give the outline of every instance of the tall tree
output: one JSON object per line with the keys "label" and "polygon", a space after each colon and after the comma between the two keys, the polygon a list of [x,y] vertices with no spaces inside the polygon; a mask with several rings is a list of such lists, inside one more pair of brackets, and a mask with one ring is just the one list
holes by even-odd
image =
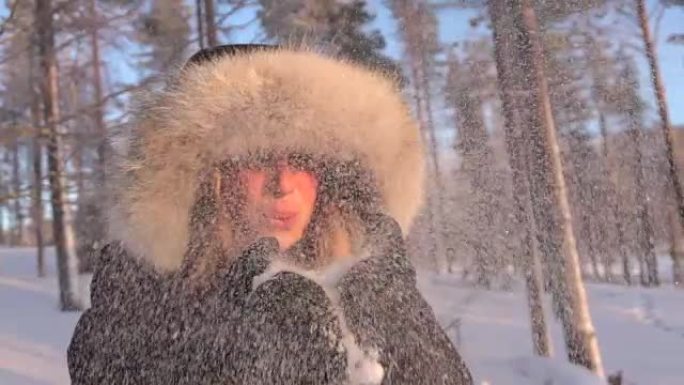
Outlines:
{"label": "tall tree", "polygon": [[[665,86],[662,81],[655,44],[651,35],[645,1],[641,0],[635,0],[640,29],[651,77],[651,81],[655,95],[660,119],[660,126],[665,142],[665,153],[667,157],[667,166],[668,177],[677,207],[679,222],[679,228],[670,228],[675,231],[680,234],[671,238],[673,242],[681,241],[684,230],[684,198],[677,160],[675,135],[670,120],[665,93]],[[672,245],[673,267],[681,264],[684,257],[683,252],[684,245]],[[657,271],[653,271],[649,273],[656,279],[652,282],[657,284]],[[672,4],[684,6],[684,2],[668,0]]]}
{"label": "tall tree", "polygon": [[42,145],[41,138],[42,132],[40,112],[40,97],[38,77],[38,69],[35,45],[35,9],[32,1],[14,1],[11,6],[14,10],[11,27],[6,29],[8,35],[5,50],[6,65],[3,72],[3,81],[7,94],[3,94],[3,104],[21,113],[22,125],[27,128],[18,132],[22,137],[31,140],[26,140],[26,145],[30,144],[31,161],[25,160],[26,165],[32,164],[32,177],[24,176],[22,183],[28,182],[31,191],[30,216],[32,229],[34,233],[36,248],[36,259],[37,275],[42,278],[45,274],[45,258],[43,237],[42,164]]}
{"label": "tall tree", "polygon": [[196,0],[195,4],[196,24],[198,45],[200,49],[204,49],[206,47],[205,40],[204,26],[203,5],[203,0]]}
{"label": "tall tree", "polygon": [[59,98],[57,61],[55,49],[55,32],[53,26],[53,9],[51,0],[36,0],[35,16],[42,77],[41,87],[43,102],[44,121],[46,125],[47,151],[53,226],[53,235],[55,243],[60,291],[60,306],[63,311],[70,311],[79,310],[81,305],[78,299],[77,264],[75,252],[74,235],[69,214],[69,208],[66,204],[65,198],[61,136],[58,123],[60,119],[58,103]]}
{"label": "tall tree", "polygon": [[674,286],[681,288],[684,288],[684,267],[681,256],[684,252],[682,249],[683,242],[681,228],[679,225],[678,219],[674,213],[670,213],[669,217],[670,223],[670,253],[672,260],[672,277]]}
{"label": "tall tree", "polygon": [[404,43],[404,59],[409,69],[409,75],[417,118],[420,123],[424,141],[429,146],[428,150],[432,175],[431,179],[434,183],[427,207],[428,224],[433,242],[433,249],[431,253],[434,257],[438,270],[443,273],[448,270],[444,238],[445,222],[443,217],[445,204],[444,194],[443,171],[440,164],[439,152],[436,127],[434,123],[433,98],[433,83],[436,75],[435,56],[440,50],[437,34],[437,20],[434,12],[425,1],[389,0],[387,4],[399,26],[399,33]]}
{"label": "tall tree", "polygon": [[654,233],[649,213],[649,199],[644,180],[643,151],[642,147],[643,137],[642,128],[645,105],[639,94],[639,85],[636,67],[633,59],[621,53],[620,61],[624,63],[620,73],[618,84],[614,87],[615,97],[622,109],[626,121],[627,131],[631,142],[634,159],[633,167],[635,203],[636,239],[639,255],[641,284],[647,286],[658,285],[659,281],[657,269],[657,262],[655,251]]}
{"label": "tall tree", "polygon": [[470,219],[473,224],[474,235],[469,237],[468,243],[473,246],[475,255],[475,272],[477,284],[490,289],[494,273],[492,269],[496,268],[493,252],[494,230],[494,208],[493,163],[493,155],[492,150],[488,144],[488,137],[483,116],[483,105],[480,95],[476,94],[477,80],[482,79],[482,74],[476,71],[483,69],[481,63],[467,63],[467,71],[455,56],[449,60],[449,69],[447,83],[451,87],[447,91],[448,99],[453,106],[457,120],[458,140],[456,147],[462,155],[461,170],[470,181],[470,188],[474,203],[469,207]]}
{"label": "tall tree", "polygon": [[564,158],[565,170],[568,182],[568,196],[572,203],[573,215],[576,230],[583,242],[578,242],[578,251],[582,250],[589,260],[592,270],[591,275],[596,279],[600,280],[604,279],[598,257],[594,222],[595,211],[593,211],[595,204],[594,194],[595,187],[590,174],[594,172],[589,166],[595,166],[593,150],[589,142],[590,138],[585,129],[575,129],[562,134],[567,150]]}
{"label": "tall tree", "polygon": [[[103,74],[107,65],[101,61],[103,36],[102,29],[107,27],[105,13],[99,7],[109,5],[96,0],[88,0],[87,13],[82,24],[86,26],[89,35],[90,61],[85,65],[73,65],[71,78],[67,85],[70,98],[66,106],[75,111],[79,110],[82,105],[90,103],[93,107],[89,114],[80,114],[71,121],[74,133],[78,132],[93,139],[75,141],[74,165],[77,172],[77,210],[76,217],[77,255],[79,263],[79,271],[90,271],[93,265],[94,250],[105,238],[105,223],[103,211],[93,202],[102,202],[106,180],[107,139],[107,126],[105,120],[105,112],[107,107]],[[95,161],[89,178],[83,171],[88,163],[88,143],[94,143],[95,151]]]}
{"label": "tall tree", "polygon": [[499,90],[505,122],[504,127],[507,151],[512,174],[513,192],[516,222],[522,232],[519,256],[522,260],[528,294],[528,306],[531,318],[533,341],[537,354],[544,355],[550,354],[547,332],[543,326],[543,308],[541,304],[541,274],[538,264],[539,258],[533,235],[542,229],[537,228],[532,210],[531,189],[529,182],[529,159],[528,132],[521,123],[523,118],[517,111],[522,108],[516,93],[522,86],[520,73],[515,70],[514,51],[520,37],[518,33],[511,34],[513,23],[510,12],[511,3],[505,3],[493,0],[488,2],[488,10],[492,25],[495,56]]}
{"label": "tall tree", "polygon": [[675,197],[681,227],[684,228],[684,194],[680,180],[679,170],[676,162],[675,145],[675,137],[669,117],[665,88],[661,78],[660,70],[658,65],[656,48],[652,38],[646,9],[645,0],[635,0],[637,16],[641,30],[645,53],[648,60],[652,84],[656,98],[662,133],[665,141],[668,169],[669,180]]}
{"label": "tall tree", "polygon": [[571,207],[574,227],[580,236],[578,247],[591,263],[594,277],[600,278],[601,272],[599,264],[599,244],[597,231],[602,226],[596,226],[594,218],[598,208],[596,204],[597,180],[594,173],[598,170],[586,125],[591,116],[585,89],[581,59],[573,46],[572,31],[560,30],[551,24],[547,26],[541,36],[543,38],[545,73],[549,83],[549,97],[556,129],[559,134],[559,144],[564,161],[569,200]]}
{"label": "tall tree", "polygon": [[[684,44],[684,33],[674,33],[668,37],[667,41],[671,43],[680,44]],[[668,7],[684,7],[684,0],[660,0]]]}
{"label": "tall tree", "polygon": [[[32,93],[31,110],[30,109],[31,120],[34,130],[32,141],[32,169],[33,173],[32,184],[32,206],[31,215],[34,228],[37,253],[37,273],[38,277],[43,277],[46,275],[45,266],[45,253],[44,248],[45,238],[43,233],[44,221],[43,196],[43,131],[43,125],[40,113],[41,108],[40,99],[36,78],[32,75],[31,80]],[[35,73],[34,69],[36,59],[32,49],[30,65],[31,74]]]}
{"label": "tall tree", "polygon": [[99,33],[101,20],[100,15],[97,9],[97,0],[89,0],[88,5],[90,28],[91,63],[92,67],[92,81],[94,94],[95,104],[92,115],[93,120],[97,137],[97,158],[96,183],[102,185],[105,180],[106,148],[106,128],[104,118],[103,93],[102,64],[101,60],[100,37]]}
{"label": "tall tree", "polygon": [[[504,204],[501,200],[503,193],[496,185],[496,180],[503,179],[494,172],[494,157],[493,150],[489,144],[483,114],[483,101],[488,97],[491,80],[488,73],[489,63],[472,55],[466,58],[466,64],[460,64],[455,57],[450,58],[446,94],[456,113],[459,140],[457,146],[462,155],[461,170],[469,177],[471,190],[475,205],[469,205],[469,212],[473,214],[468,217],[473,232],[466,243],[474,245],[476,256],[476,274],[478,282],[487,287],[493,274],[492,270],[497,264],[492,254],[496,252],[493,244],[497,237],[497,229],[494,219],[498,213],[505,213]],[[542,280],[538,253],[532,241],[526,199],[521,195],[514,200],[516,221],[521,233],[521,241],[514,253],[514,261],[519,262],[525,278],[531,325],[533,346],[535,353],[541,356],[551,356],[552,349],[544,312],[542,296]],[[527,186],[518,186],[519,191]],[[519,177],[514,183],[521,183]],[[514,162],[518,161],[520,157],[515,157]],[[513,166],[520,167],[516,162]]]}
{"label": "tall tree", "polygon": [[[527,153],[527,178],[529,182],[536,226],[543,226],[550,238],[544,240],[543,250],[549,260],[552,279],[558,284],[553,291],[557,304],[556,308],[563,326],[567,350],[570,361],[586,367],[603,377],[603,370],[596,336],[594,332],[580,271],[579,262],[563,172],[563,167],[556,135],[544,68],[542,47],[534,8],[530,0],[489,0],[488,7],[493,26],[497,65],[506,122],[513,135],[520,135],[524,140],[520,141],[523,153]],[[553,186],[551,195],[547,191],[549,186]],[[520,147],[512,149],[520,151]]]}
{"label": "tall tree", "polygon": [[26,112],[30,104],[31,97],[29,81],[29,74],[26,70],[29,59],[30,35],[31,21],[29,17],[31,11],[24,5],[18,5],[15,10],[12,21],[12,25],[7,27],[6,66],[2,79],[3,92],[2,96],[3,104],[0,110],[0,119],[3,124],[3,141],[7,145],[3,151],[9,166],[7,179],[8,195],[2,198],[8,200],[7,205],[11,220],[11,226],[8,239],[10,245],[16,245],[20,243],[23,237],[24,218],[23,211],[23,203],[24,197],[22,168],[24,162],[21,156],[27,123],[26,118]]}
{"label": "tall tree", "polygon": [[214,7],[214,0],[204,0],[204,11],[206,32],[207,38],[206,40],[209,47],[212,47],[218,45],[217,28]]}
{"label": "tall tree", "polygon": [[21,140],[17,137],[12,144],[10,150],[12,154],[12,188],[14,196],[14,201],[13,214],[14,230],[12,244],[22,246],[24,239],[24,217],[22,201],[23,201],[23,181],[21,169],[22,162],[21,158],[22,148]]}
{"label": "tall tree", "polygon": [[590,94],[592,105],[596,112],[601,136],[601,151],[603,163],[604,178],[606,187],[605,195],[615,233],[615,240],[614,247],[618,252],[621,260],[623,279],[627,284],[631,286],[631,265],[628,251],[626,245],[625,227],[623,223],[623,211],[620,206],[620,202],[617,173],[611,165],[608,129],[608,115],[615,112],[619,109],[612,102],[609,79],[613,74],[618,72],[617,65],[608,52],[606,43],[589,33],[591,27],[589,20],[585,17],[584,22],[583,46],[587,60],[587,66],[591,87]]}
{"label": "tall tree", "polygon": [[376,17],[368,10],[367,1],[363,0],[342,1],[338,0],[259,0],[261,8],[257,14],[268,38],[287,44],[311,43],[324,45],[334,53],[340,56],[400,78],[400,71],[395,63],[381,52],[386,43],[384,38],[379,30],[366,31],[368,26]]}
{"label": "tall tree", "polygon": [[152,71],[152,75],[157,75],[181,64],[185,58],[190,39],[189,13],[183,0],[152,0],[150,11],[141,16],[141,20],[137,36],[141,43],[150,48],[142,62],[143,66]]}

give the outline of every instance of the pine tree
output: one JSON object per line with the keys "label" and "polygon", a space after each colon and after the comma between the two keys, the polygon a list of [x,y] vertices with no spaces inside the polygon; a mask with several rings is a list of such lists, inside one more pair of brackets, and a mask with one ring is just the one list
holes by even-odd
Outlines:
{"label": "pine tree", "polygon": [[398,32],[404,43],[404,60],[409,70],[409,78],[416,116],[421,126],[421,131],[424,141],[428,146],[432,182],[426,212],[428,219],[429,232],[432,239],[432,249],[430,253],[434,258],[438,271],[445,272],[449,269],[445,243],[445,231],[446,225],[444,214],[446,204],[443,177],[443,172],[439,159],[436,127],[434,122],[433,99],[433,85],[437,72],[435,61],[435,56],[440,52],[439,41],[437,35],[437,18],[427,2],[423,1],[389,0],[387,4],[399,26]]}
{"label": "pine tree", "polygon": [[596,223],[600,217],[601,208],[598,193],[603,180],[601,176],[601,163],[591,143],[591,138],[585,127],[581,127],[570,131],[564,134],[564,141],[567,147],[567,152],[565,156],[568,173],[574,181],[570,186],[573,210],[573,215],[576,219],[578,233],[584,240],[584,249],[592,266],[592,275],[595,279],[612,281],[611,273],[612,259],[598,256],[601,252],[599,245],[601,226]]}
{"label": "pine tree", "polygon": [[626,284],[631,285],[631,264],[626,244],[625,227],[623,223],[623,211],[620,204],[619,188],[617,178],[617,172],[613,168],[610,161],[610,154],[608,130],[608,116],[618,111],[611,99],[611,82],[615,82],[614,75],[619,69],[614,59],[607,50],[609,46],[601,36],[600,31],[595,31],[597,36],[593,36],[590,32],[593,28],[586,18],[584,24],[583,43],[582,48],[585,54],[587,71],[591,86],[590,93],[592,104],[597,116],[602,141],[601,146],[603,177],[605,186],[604,197],[605,206],[610,207],[607,217],[612,219],[611,224],[615,232],[613,249],[617,250],[621,260],[623,278]]}
{"label": "pine tree", "polygon": [[214,0],[204,0],[204,10],[205,22],[204,26],[206,30],[206,40],[209,47],[212,47],[218,45],[217,29],[215,13],[214,8]]}
{"label": "pine tree", "polygon": [[[463,64],[455,57],[451,57],[447,82],[446,98],[454,107],[457,119],[458,139],[457,147],[462,155],[461,172],[465,173],[470,181],[471,193],[474,204],[468,204],[470,235],[466,243],[474,245],[476,256],[476,279],[480,285],[489,286],[491,277],[496,273],[495,269],[501,265],[494,242],[502,236],[497,233],[503,229],[496,224],[494,218],[506,212],[506,204],[525,205],[525,202],[509,202],[502,199],[505,194],[497,184],[502,178],[495,170],[493,150],[490,145],[483,115],[484,101],[489,97],[491,80],[489,70],[492,64],[469,48],[491,48],[478,43],[465,45],[466,57]],[[543,308],[541,274],[538,254],[531,238],[526,208],[520,205],[514,213],[521,235],[521,242],[514,255],[514,262],[518,261],[525,278],[530,316],[534,351],[541,356],[550,356],[552,350]]]}
{"label": "pine tree", "polygon": [[102,245],[105,237],[105,223],[104,214],[97,202],[102,202],[107,178],[106,174],[107,144],[107,126],[105,120],[106,103],[105,98],[105,87],[102,73],[106,71],[106,65],[102,61],[102,29],[107,27],[105,13],[99,7],[101,1],[93,0],[88,0],[87,9],[83,24],[87,26],[89,41],[90,55],[89,68],[73,68],[76,74],[82,73],[87,82],[81,82],[81,76],[74,76],[70,86],[73,90],[71,108],[77,111],[83,104],[85,98],[93,99],[93,107],[89,114],[85,114],[74,119],[76,128],[80,128],[84,135],[92,136],[95,144],[95,162],[90,180],[91,188],[85,188],[85,177],[82,171],[85,167],[87,145],[82,141],[78,141],[74,144],[78,150],[74,157],[75,161],[75,167],[78,171],[77,178],[77,185],[78,197],[75,229],[77,238],[77,254],[79,262],[79,272],[91,271],[94,265],[95,249]]}
{"label": "pine tree", "polygon": [[100,14],[97,8],[97,0],[88,0],[88,13],[90,26],[89,30],[90,34],[91,63],[92,69],[92,82],[95,104],[92,115],[97,135],[97,164],[96,183],[103,184],[105,180],[106,146],[106,128],[104,120],[103,92],[102,66],[100,42],[100,27],[101,21]]}
{"label": "pine tree", "polygon": [[[581,276],[563,169],[544,70],[543,53],[534,8],[529,0],[493,1],[487,3],[493,26],[497,68],[507,128],[510,132],[510,152],[514,154],[519,151],[526,155],[527,176],[536,225],[546,229],[548,238],[542,239],[540,243],[548,261],[555,286],[552,292],[563,327],[567,350],[570,361],[585,366],[603,377],[603,371],[597,340],[594,334]],[[554,186],[550,192],[548,186]]]}
{"label": "pine tree", "polygon": [[549,84],[549,95],[556,127],[558,132],[567,181],[568,195],[571,205],[574,226],[579,236],[577,249],[587,256],[592,268],[592,275],[597,278],[601,278],[598,258],[599,250],[594,218],[597,209],[595,193],[597,186],[593,174],[595,163],[594,152],[589,144],[590,138],[587,132],[586,125],[591,116],[583,78],[584,69],[572,42],[572,31],[558,30],[552,25],[546,27],[542,35],[544,42],[545,71]]}
{"label": "pine tree", "polygon": [[[39,75],[35,44],[34,6],[32,1],[15,1],[10,4],[13,10],[12,19],[6,22],[4,30],[6,34],[7,44],[4,51],[6,63],[4,68],[2,82],[7,93],[2,95],[4,106],[16,112],[16,116],[21,127],[17,133],[24,146],[30,149],[32,161],[17,156],[15,164],[26,169],[28,164],[32,164],[32,177],[20,174],[15,174],[15,186],[29,184],[31,193],[30,212],[31,228],[34,233],[37,253],[36,258],[37,275],[42,278],[45,274],[45,268],[43,238],[42,165],[42,146],[41,139],[42,131],[40,113],[39,89],[37,79]],[[23,206],[24,190],[20,196],[15,196],[15,207]]]}
{"label": "pine tree", "polygon": [[144,57],[141,64],[155,75],[162,73],[181,65],[186,58],[186,53],[189,43],[190,26],[189,21],[189,13],[183,0],[153,0],[149,12],[141,16],[138,27],[137,37],[141,43],[150,48]]}
{"label": "pine tree", "polygon": [[[662,134],[664,139],[667,167],[668,183],[672,191],[677,209],[679,224],[678,229],[675,223],[671,223],[671,232],[675,235],[671,236],[671,242],[681,242],[681,235],[684,231],[684,193],[680,179],[679,168],[677,162],[678,156],[675,152],[676,147],[674,130],[670,121],[665,88],[661,76],[655,44],[651,35],[645,0],[635,0],[637,17],[641,31],[645,54],[648,62],[653,91],[655,95]],[[680,266],[684,258],[683,245],[679,244],[671,245],[673,264],[673,274],[677,283],[682,278],[677,276],[681,274]],[[657,269],[655,256],[650,265],[650,276],[655,279],[654,283],[658,284],[657,270],[651,271]],[[684,0],[668,0],[667,5],[684,6]],[[670,37],[670,40],[676,40],[676,37]]]}
{"label": "pine tree", "polygon": [[[684,33],[674,33],[668,37],[668,42],[676,44],[684,44]],[[676,8],[677,7],[684,7],[684,0],[660,0],[668,7]]]}
{"label": "pine tree", "polygon": [[80,308],[77,292],[77,264],[75,252],[74,235],[70,220],[69,209],[65,201],[64,179],[61,136],[59,131],[58,80],[57,63],[55,49],[55,34],[53,24],[53,9],[51,0],[36,0],[36,16],[38,43],[41,61],[43,110],[46,126],[47,152],[53,223],[53,233],[57,258],[58,272],[60,291],[60,303],[62,311],[72,311]]}
{"label": "pine tree", "polygon": [[31,59],[28,67],[31,74],[30,82],[32,99],[30,109],[31,122],[34,129],[32,141],[32,169],[33,173],[32,184],[32,217],[35,235],[35,239],[37,251],[37,273],[38,277],[43,277],[46,275],[45,268],[45,253],[44,248],[45,238],[43,232],[44,216],[43,201],[42,197],[43,193],[43,147],[42,143],[43,135],[43,124],[40,114],[41,106],[36,71],[33,69],[37,67],[37,58],[32,49]]}
{"label": "pine tree", "polygon": [[670,253],[672,261],[672,277],[674,286],[681,288],[684,287],[684,264],[681,256],[684,252],[681,248],[684,241],[683,237],[677,216],[671,212],[668,219],[670,220],[670,229],[669,233],[670,239]]}
{"label": "pine tree", "polygon": [[261,8],[257,14],[268,38],[284,44],[298,44],[305,43],[322,44],[334,54],[388,74],[393,77],[401,78],[401,72],[396,64],[381,52],[385,47],[386,41],[379,30],[365,31],[368,24],[372,22],[375,16],[370,13],[365,0],[342,1],[338,0],[259,0]]}
{"label": "pine tree", "polygon": [[656,49],[651,35],[646,7],[644,0],[635,0],[637,16],[641,30],[645,53],[649,66],[651,81],[657,103],[658,113],[660,120],[662,134],[665,142],[665,147],[667,159],[669,182],[673,191],[678,211],[680,224],[684,229],[684,191],[681,184],[678,167],[676,162],[677,156],[675,153],[675,137],[669,117],[665,88],[661,78],[660,70],[658,65]]}
{"label": "pine tree", "polygon": [[8,239],[10,245],[20,245],[24,238],[24,203],[25,199],[23,169],[26,144],[26,137],[30,132],[28,116],[29,107],[31,103],[30,73],[26,71],[31,57],[31,14],[30,3],[17,4],[13,15],[12,24],[7,26],[6,31],[8,42],[5,53],[7,64],[2,78],[3,92],[3,105],[0,111],[2,122],[4,126],[4,139],[7,144],[5,155],[9,164],[8,172],[5,182],[9,189],[9,193],[7,205],[11,220],[11,227]]}
{"label": "pine tree", "polygon": [[493,244],[495,236],[494,217],[497,209],[496,205],[493,169],[494,165],[493,153],[488,143],[488,138],[483,115],[483,99],[478,93],[484,80],[482,71],[488,69],[482,62],[468,61],[464,64],[460,63],[458,58],[452,57],[449,61],[447,99],[454,109],[457,122],[458,140],[456,147],[462,155],[461,170],[470,181],[471,198],[474,202],[468,208],[472,231],[467,243],[474,247],[476,282],[487,289],[491,287],[497,265]]}
{"label": "pine tree", "polygon": [[650,286],[659,284],[653,226],[650,219],[649,197],[644,182],[643,151],[642,146],[643,137],[642,128],[645,105],[639,94],[639,85],[636,66],[632,58],[621,54],[619,61],[624,64],[620,73],[619,80],[614,89],[616,103],[621,107],[631,144],[634,157],[633,167],[635,203],[636,240],[639,251],[640,277],[642,285]]}

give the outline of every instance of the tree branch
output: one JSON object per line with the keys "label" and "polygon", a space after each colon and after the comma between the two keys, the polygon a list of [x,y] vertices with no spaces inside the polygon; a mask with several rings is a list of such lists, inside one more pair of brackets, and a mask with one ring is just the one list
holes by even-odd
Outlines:
{"label": "tree branch", "polygon": [[16,13],[17,7],[18,9],[19,0],[15,0],[12,4],[10,8],[10,12],[8,16],[1,22],[0,27],[0,36],[2,36],[6,30],[6,27],[9,22],[13,19]]}

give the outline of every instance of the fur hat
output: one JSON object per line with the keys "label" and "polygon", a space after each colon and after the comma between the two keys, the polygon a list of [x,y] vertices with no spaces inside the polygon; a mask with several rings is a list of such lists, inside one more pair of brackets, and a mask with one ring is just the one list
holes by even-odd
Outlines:
{"label": "fur hat", "polygon": [[264,151],[298,152],[346,161],[356,161],[368,169],[376,184],[382,210],[398,221],[405,235],[422,202],[424,170],[423,151],[419,130],[395,83],[384,75],[341,60],[328,57],[307,50],[260,46],[256,49],[246,49],[242,46],[226,46],[196,54],[181,71],[172,78],[164,89],[142,95],[127,133],[122,138],[123,152],[115,155],[109,189],[111,196],[108,219],[110,238],[121,241],[126,248],[161,271],[177,270],[183,261],[188,244],[190,211],[197,197],[198,174],[209,165],[229,158]]}

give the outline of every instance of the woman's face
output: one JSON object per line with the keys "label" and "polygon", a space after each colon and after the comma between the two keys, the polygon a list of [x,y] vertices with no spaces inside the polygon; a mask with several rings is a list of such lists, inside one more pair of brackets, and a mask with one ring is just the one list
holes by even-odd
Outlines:
{"label": "woman's face", "polygon": [[259,237],[274,237],[278,240],[281,250],[286,250],[302,238],[312,217],[317,196],[318,180],[313,173],[296,168],[284,160],[276,162],[274,166],[246,168],[240,171],[239,176],[245,192],[245,204],[244,211],[247,224]]}

